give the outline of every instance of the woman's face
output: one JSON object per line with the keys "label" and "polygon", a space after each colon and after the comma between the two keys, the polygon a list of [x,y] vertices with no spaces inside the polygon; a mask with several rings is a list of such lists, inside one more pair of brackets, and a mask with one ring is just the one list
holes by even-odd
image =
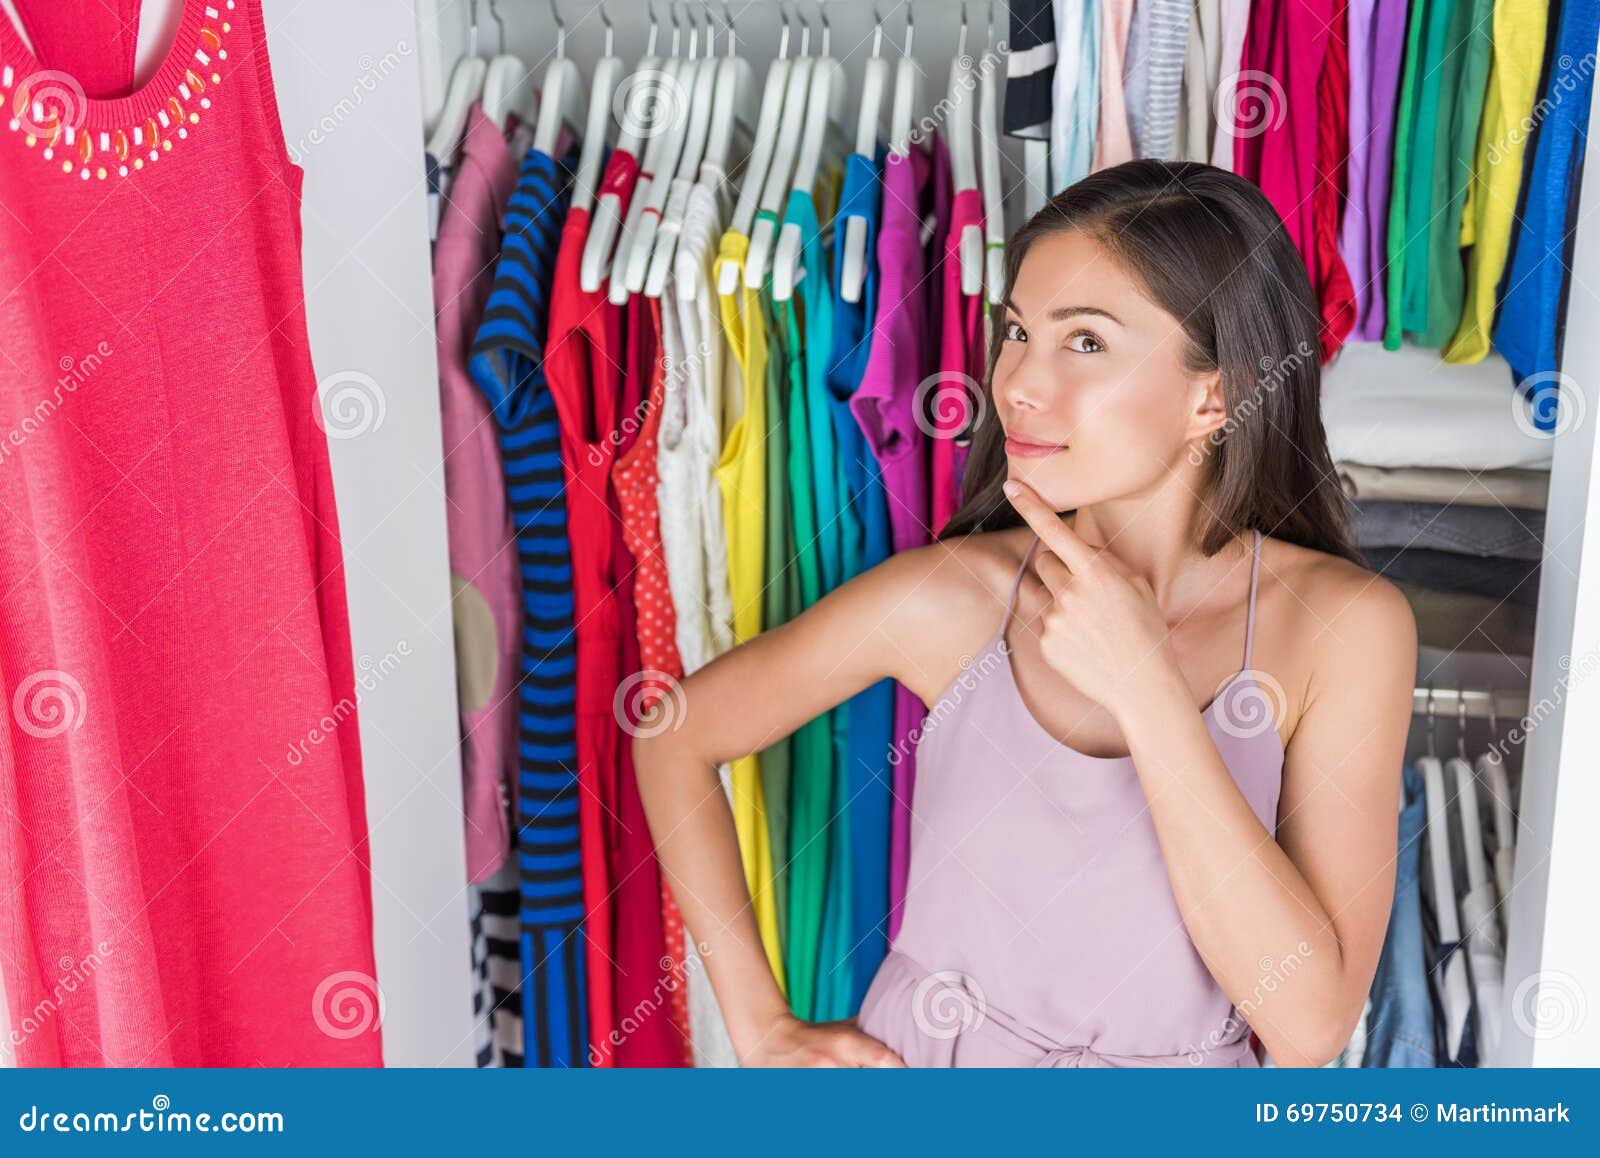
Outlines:
{"label": "woman's face", "polygon": [[1149,491],[1175,471],[1195,471],[1186,458],[1190,443],[1221,424],[1225,416],[1214,374],[1193,377],[1181,367],[1185,339],[1178,320],[1145,298],[1132,279],[1096,241],[1075,231],[1061,231],[1036,240],[1023,260],[1005,310],[1002,343],[992,378],[993,403],[1004,432],[1008,476],[1027,482],[1061,511]]}

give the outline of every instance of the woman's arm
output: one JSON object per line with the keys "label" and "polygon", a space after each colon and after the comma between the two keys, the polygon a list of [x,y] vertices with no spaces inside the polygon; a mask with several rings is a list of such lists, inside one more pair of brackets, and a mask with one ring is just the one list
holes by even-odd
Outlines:
{"label": "woman's arm", "polygon": [[1182,678],[1161,680],[1127,700],[1117,715],[1142,780],[1185,927],[1211,972],[1280,1065],[1323,1065],[1349,1042],[1374,974],[1393,898],[1400,771],[1411,713],[1416,648],[1414,619],[1402,595],[1386,581],[1374,580],[1331,619],[1318,648],[1314,682],[1286,752],[1276,840],[1258,820],[1227,769]]}
{"label": "woman's arm", "polygon": [[1050,550],[1039,555],[1039,573],[1053,594],[1043,622],[1041,649],[1053,667],[1101,702],[1116,719],[1139,775],[1184,926],[1211,973],[1281,1065],[1323,1065],[1347,1044],[1371,983],[1392,903],[1401,763],[1410,720],[1417,634],[1409,606],[1394,585],[1368,575],[1341,579],[1312,606],[1326,627],[1314,642],[1313,679],[1285,757],[1276,840],[1256,816],[1224,762],[1173,654],[1162,617],[1145,583],[1127,573],[1114,556],[1089,547],[1026,486],[1011,498]]}
{"label": "woman's arm", "polygon": [[937,546],[900,554],[838,587],[802,614],[729,651],[684,679],[676,691],[656,702],[634,741],[635,765],[644,808],[661,864],[689,929],[701,949],[736,1051],[744,1064],[882,1065],[899,1062],[887,1048],[844,1022],[812,1027],[793,1019],[765,958],[743,871],[732,814],[718,776],[718,765],[760,750],[882,678],[907,678],[939,654],[957,655],[951,625],[926,614],[927,604],[950,581],[932,576],[946,550]]}

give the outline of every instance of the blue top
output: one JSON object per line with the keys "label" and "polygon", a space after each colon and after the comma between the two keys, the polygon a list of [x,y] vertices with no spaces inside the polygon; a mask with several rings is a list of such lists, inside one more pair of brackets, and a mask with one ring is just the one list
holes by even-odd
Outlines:
{"label": "blue top", "polygon": [[[876,159],[853,153],[847,160],[840,207],[835,224],[832,315],[832,353],[827,375],[827,395],[841,471],[840,527],[843,546],[843,577],[846,581],[886,560],[892,552],[887,493],[877,457],[849,405],[867,367],[877,306],[878,268],[876,252],[882,193],[882,153]],[[841,945],[824,944],[825,977],[832,973],[840,984],[819,987],[819,1016],[836,1018],[855,1014],[888,948],[889,841],[892,770],[889,759],[893,735],[894,681],[885,679],[858,693],[847,703],[849,727],[840,764],[842,813],[847,817],[847,838],[840,854],[849,870],[838,891],[849,909],[848,934]],[[859,302],[849,303],[841,295],[845,225],[853,217],[866,225],[865,278]],[[836,892],[830,877],[829,901]]]}
{"label": "blue top", "polygon": [[1503,294],[1493,335],[1494,345],[1509,362],[1518,385],[1528,395],[1537,428],[1554,431],[1557,417],[1557,374],[1560,370],[1575,223],[1594,71],[1579,63],[1591,59],[1600,25],[1600,0],[1565,0],[1560,6],[1559,27],[1549,46],[1540,108],[1547,111],[1535,128],[1529,153],[1532,159],[1524,178],[1525,206],[1513,231],[1511,256],[1502,280]]}
{"label": "blue top", "polygon": [[576,674],[573,586],[558,416],[543,367],[549,300],[561,228],[570,199],[572,155],[560,162],[532,149],[525,158],[507,212],[502,252],[469,361],[469,373],[489,403],[499,438],[523,584],[525,616],[519,687],[519,768],[516,839],[520,873],[525,1061],[528,1066],[582,1066],[587,1052],[585,976],[582,939],[583,904],[575,720]]}

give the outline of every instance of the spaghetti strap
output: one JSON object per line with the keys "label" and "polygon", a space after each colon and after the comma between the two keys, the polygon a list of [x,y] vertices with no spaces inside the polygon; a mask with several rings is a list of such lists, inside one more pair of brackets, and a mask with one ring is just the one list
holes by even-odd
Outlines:
{"label": "spaghetti strap", "polygon": [[1039,541],[1037,534],[1035,534],[1026,551],[1016,573],[1007,603],[1006,608],[995,637],[995,641],[1003,641],[1005,632],[1008,626],[1020,590],[1021,582],[1032,554]]}
{"label": "spaghetti strap", "polygon": [[1260,561],[1261,532],[1256,528],[1254,535],[1252,569],[1248,604],[1246,634],[1243,669],[1247,671],[1251,668],[1251,662],[1259,565]]}

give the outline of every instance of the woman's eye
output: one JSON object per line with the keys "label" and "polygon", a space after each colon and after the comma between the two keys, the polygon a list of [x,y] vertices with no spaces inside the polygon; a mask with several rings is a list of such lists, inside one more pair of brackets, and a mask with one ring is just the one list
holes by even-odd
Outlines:
{"label": "woman's eye", "polygon": [[[1104,344],[1092,333],[1088,331],[1077,331],[1067,338],[1068,348],[1083,353],[1095,353],[1104,349]],[[1084,342],[1089,348],[1084,348],[1075,343]]]}
{"label": "woman's eye", "polygon": [[1015,341],[1026,342],[1027,338],[1026,332],[1020,324],[1015,322],[1008,322],[1005,324],[1004,335],[1006,341]]}

